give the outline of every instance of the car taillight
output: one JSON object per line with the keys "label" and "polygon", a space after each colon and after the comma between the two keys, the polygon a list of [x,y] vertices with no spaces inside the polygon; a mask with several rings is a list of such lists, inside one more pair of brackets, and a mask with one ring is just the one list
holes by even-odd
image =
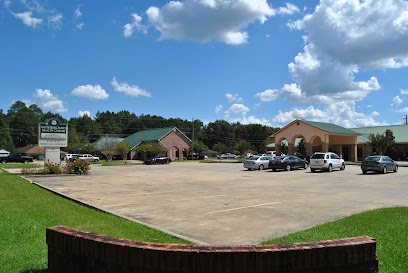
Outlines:
{"label": "car taillight", "polygon": [[327,162],[327,160],[324,160],[324,164],[328,163]]}
{"label": "car taillight", "polygon": [[380,162],[376,162],[376,165],[380,165],[381,163]]}
{"label": "car taillight", "polygon": [[277,164],[282,164],[283,162],[282,161],[278,161]]}

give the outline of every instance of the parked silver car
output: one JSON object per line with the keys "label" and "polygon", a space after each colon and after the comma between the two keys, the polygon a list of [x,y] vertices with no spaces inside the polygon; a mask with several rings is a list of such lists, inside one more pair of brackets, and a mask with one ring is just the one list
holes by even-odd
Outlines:
{"label": "parked silver car", "polygon": [[257,170],[262,170],[268,168],[269,162],[273,158],[266,156],[254,156],[244,161],[244,168],[247,168],[248,170],[259,169]]}
{"label": "parked silver car", "polygon": [[377,156],[369,156],[364,159],[361,164],[361,167],[363,174],[367,174],[368,171],[374,171],[386,174],[389,171],[397,172],[398,170],[398,166],[397,162],[396,162],[389,157],[387,156],[375,155]]}

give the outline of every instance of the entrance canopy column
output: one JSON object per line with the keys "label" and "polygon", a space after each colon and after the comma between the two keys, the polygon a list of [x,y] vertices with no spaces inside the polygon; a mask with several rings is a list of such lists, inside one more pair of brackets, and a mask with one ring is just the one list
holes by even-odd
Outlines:
{"label": "entrance canopy column", "polygon": [[289,143],[288,146],[288,154],[290,155],[294,155],[294,149],[295,151],[294,147],[294,144],[293,143]]}
{"label": "entrance canopy column", "polygon": [[313,152],[313,147],[311,143],[306,143],[306,158],[310,158],[312,156]]}
{"label": "entrance canopy column", "polygon": [[278,146],[276,142],[275,145],[276,155],[279,156],[281,155],[281,147],[279,144]]}
{"label": "entrance canopy column", "polygon": [[322,143],[322,152],[324,153],[328,152],[328,146],[330,146],[326,143]]}

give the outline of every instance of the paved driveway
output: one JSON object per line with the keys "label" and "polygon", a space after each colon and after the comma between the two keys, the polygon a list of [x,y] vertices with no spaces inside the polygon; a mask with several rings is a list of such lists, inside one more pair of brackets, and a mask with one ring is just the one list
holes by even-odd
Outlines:
{"label": "paved driveway", "polygon": [[360,166],[347,166],[345,171],[334,171],[330,173],[312,173],[308,170],[301,170],[274,172],[270,170],[260,171],[248,171],[239,164],[209,164],[194,162],[175,162],[168,165],[147,166],[143,165],[123,166],[108,166],[92,165],[91,175],[83,176],[32,176],[28,178],[43,186],[106,211],[149,225],[174,234],[179,234],[199,243],[218,244],[253,244],[269,238],[279,236],[297,231],[363,211],[381,207],[400,206],[408,206],[408,168],[400,168],[398,173],[361,175]]}

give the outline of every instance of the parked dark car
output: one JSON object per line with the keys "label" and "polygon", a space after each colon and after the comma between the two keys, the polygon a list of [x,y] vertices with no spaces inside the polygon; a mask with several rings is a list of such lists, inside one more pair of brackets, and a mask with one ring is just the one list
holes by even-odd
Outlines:
{"label": "parked dark car", "polygon": [[72,155],[69,159],[69,161],[73,162],[76,161],[79,156],[79,154],[76,154]]}
{"label": "parked dark car", "polygon": [[302,153],[296,152],[293,154],[301,159],[306,159],[304,155]]}
{"label": "parked dark car", "polygon": [[150,165],[157,164],[167,164],[171,163],[172,160],[168,157],[162,156],[157,156],[155,157],[154,157],[144,160],[144,164]]}
{"label": "parked dark car", "polygon": [[0,159],[2,164],[5,164],[9,162],[17,163],[21,163],[28,164],[29,162],[33,162],[33,157],[29,156],[23,156],[19,154],[11,154],[5,157],[1,157]]}
{"label": "parked dark car", "polygon": [[363,174],[367,174],[368,171],[373,171],[382,173],[386,173],[389,171],[397,172],[398,170],[398,166],[397,162],[396,162],[389,157],[387,156],[375,155],[377,156],[369,156],[364,159],[361,164],[361,167]]}
{"label": "parked dark car", "polygon": [[273,172],[279,169],[290,171],[293,169],[298,169],[300,168],[307,169],[308,165],[308,162],[296,156],[279,156],[269,161],[269,168],[271,168]]}

